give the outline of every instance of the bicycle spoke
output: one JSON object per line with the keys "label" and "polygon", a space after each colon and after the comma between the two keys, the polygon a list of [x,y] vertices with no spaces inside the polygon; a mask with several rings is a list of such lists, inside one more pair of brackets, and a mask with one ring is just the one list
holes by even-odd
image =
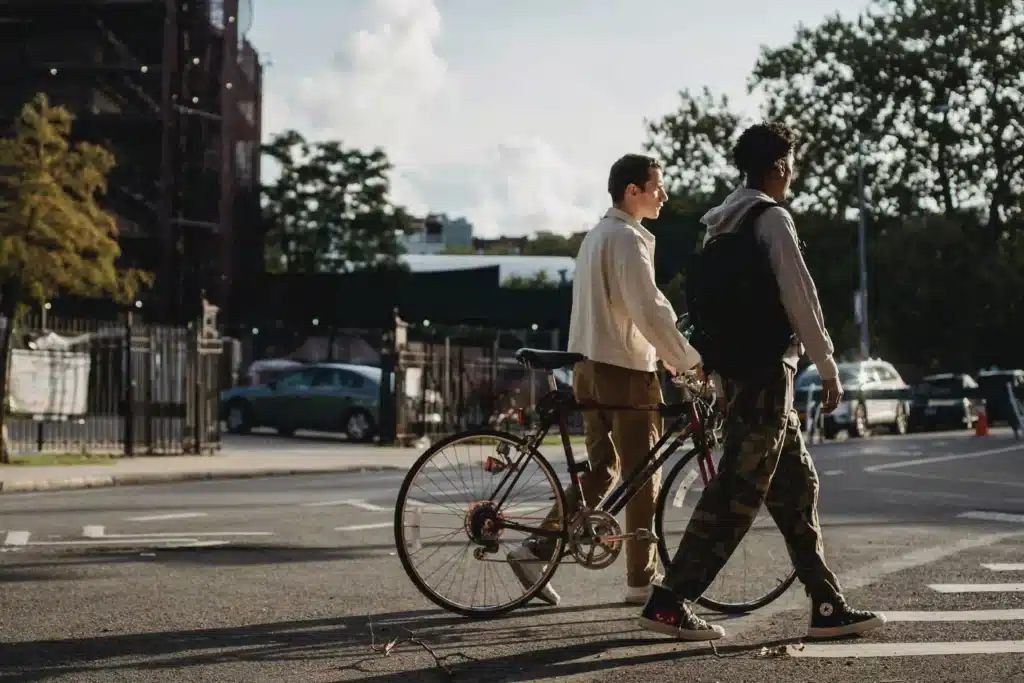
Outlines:
{"label": "bicycle spoke", "polygon": [[[561,499],[557,476],[539,453],[524,459],[518,439],[497,433],[477,434],[455,438],[428,451],[408,474],[399,497],[400,521],[395,540],[402,539],[400,554],[407,571],[427,597],[450,609],[467,613],[487,613],[506,610],[534,592],[535,586],[523,587],[507,561],[507,555],[522,544],[530,532],[503,526],[504,521],[536,529],[551,515],[556,530],[561,524]],[[492,467],[495,462],[504,463],[505,469]],[[521,471],[511,471],[516,462]],[[561,539],[556,544],[560,552]]]}

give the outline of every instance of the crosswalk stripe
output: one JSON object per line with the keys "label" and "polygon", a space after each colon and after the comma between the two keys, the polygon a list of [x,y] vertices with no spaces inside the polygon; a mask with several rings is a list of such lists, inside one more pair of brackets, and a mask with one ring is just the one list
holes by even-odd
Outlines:
{"label": "crosswalk stripe", "polygon": [[944,593],[978,593],[1007,592],[1011,593],[1024,592],[1024,583],[982,583],[978,584],[928,584],[929,588],[937,592]]}
{"label": "crosswalk stripe", "polygon": [[1019,514],[972,510],[957,515],[958,518],[985,521],[1005,522],[1014,523],[1024,523],[1024,515]]}
{"label": "crosswalk stripe", "polygon": [[918,642],[865,643],[861,644],[822,644],[806,643],[801,646],[787,648],[787,654],[793,657],[814,658],[898,657],[919,656],[1024,653],[1024,640],[1007,641]]}
{"label": "crosswalk stripe", "polygon": [[334,531],[342,532],[351,531],[356,531],[378,529],[391,528],[394,523],[388,522],[386,523],[379,523],[355,525],[346,526],[335,528]]}
{"label": "crosswalk stripe", "polygon": [[992,563],[990,564],[981,564],[982,567],[991,571],[995,571],[1024,572],[1024,563]]}
{"label": "crosswalk stripe", "polygon": [[884,611],[887,621],[892,622],[938,622],[999,621],[1024,620],[1024,609],[994,609],[992,610],[924,611],[900,611],[894,612]]}
{"label": "crosswalk stripe", "polygon": [[3,545],[8,546],[23,546],[27,545],[31,534],[27,531],[8,531],[5,538]]}
{"label": "crosswalk stripe", "polygon": [[385,507],[373,504],[361,499],[342,499],[338,500],[322,501],[303,504],[303,507],[308,507],[312,508],[319,507],[329,507],[346,505],[373,512],[393,511],[394,507]]}

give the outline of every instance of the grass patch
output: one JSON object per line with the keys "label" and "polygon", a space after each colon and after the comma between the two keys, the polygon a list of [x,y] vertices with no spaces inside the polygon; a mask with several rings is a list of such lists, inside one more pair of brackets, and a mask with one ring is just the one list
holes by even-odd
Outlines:
{"label": "grass patch", "polygon": [[63,466],[86,465],[112,465],[117,462],[120,456],[109,454],[67,453],[42,453],[30,455],[11,455],[10,466]]}
{"label": "grass patch", "polygon": [[[542,445],[549,446],[560,446],[562,443],[560,434],[549,434],[542,440]],[[570,435],[570,444],[575,445],[584,445],[585,440],[583,435]]]}

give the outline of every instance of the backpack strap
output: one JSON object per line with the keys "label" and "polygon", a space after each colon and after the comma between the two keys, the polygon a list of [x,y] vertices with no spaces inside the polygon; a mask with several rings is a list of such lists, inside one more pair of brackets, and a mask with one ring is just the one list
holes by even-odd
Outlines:
{"label": "backpack strap", "polygon": [[737,232],[748,232],[753,233],[757,219],[768,209],[779,205],[776,202],[761,200],[748,209]]}

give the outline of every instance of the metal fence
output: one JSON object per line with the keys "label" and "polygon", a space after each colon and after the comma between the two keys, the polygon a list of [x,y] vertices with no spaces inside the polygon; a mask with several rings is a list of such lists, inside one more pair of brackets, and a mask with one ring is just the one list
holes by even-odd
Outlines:
{"label": "metal fence", "polygon": [[203,454],[220,448],[220,426],[217,412],[221,375],[222,342],[215,331],[215,309],[208,307],[213,320],[202,320],[185,327],[146,323],[138,314],[124,314],[118,321],[57,317],[43,312],[29,315],[15,328],[9,390],[8,441],[11,454],[56,453],[101,453],[127,455]]}
{"label": "metal fence", "polygon": [[[434,439],[463,430],[487,426],[518,431],[515,423],[517,410],[525,409],[529,415],[539,398],[549,390],[546,374],[525,368],[515,361],[513,350],[462,345],[446,340],[439,343],[411,343],[399,353],[396,370],[397,386],[396,395],[406,397],[400,405],[398,417],[398,440],[427,436]],[[561,388],[572,388],[572,371],[557,371],[556,380]],[[582,415],[572,415],[569,427],[572,434],[582,433]]]}

